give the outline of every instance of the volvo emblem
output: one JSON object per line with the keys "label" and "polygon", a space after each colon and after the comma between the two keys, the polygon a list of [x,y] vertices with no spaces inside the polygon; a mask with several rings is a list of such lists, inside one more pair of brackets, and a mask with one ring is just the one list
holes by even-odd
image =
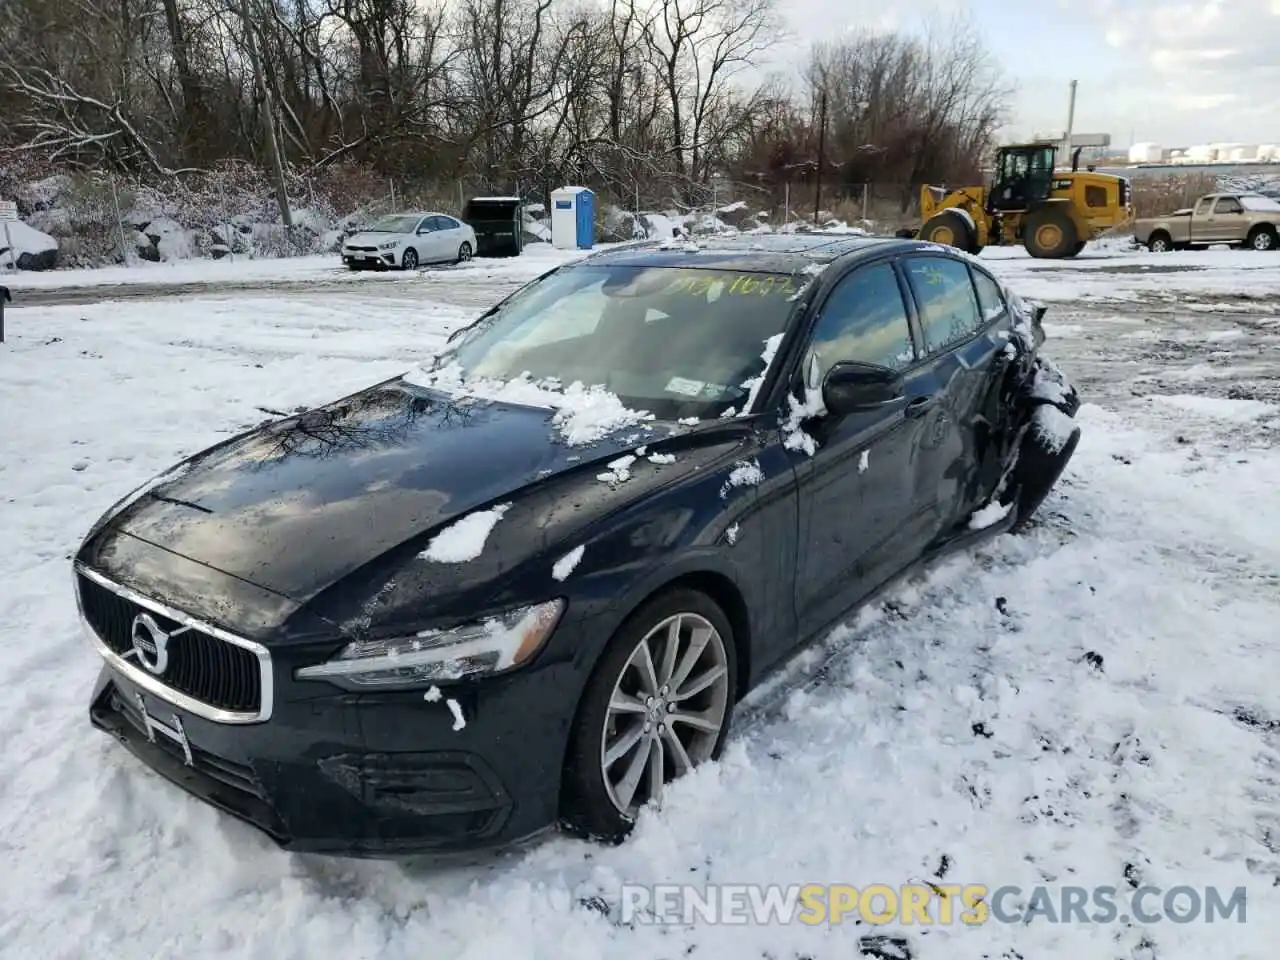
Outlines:
{"label": "volvo emblem", "polygon": [[140,664],[151,673],[157,675],[163,674],[167,667],[169,658],[168,645],[171,635],[160,627],[148,613],[141,613],[134,618],[131,632],[132,652]]}

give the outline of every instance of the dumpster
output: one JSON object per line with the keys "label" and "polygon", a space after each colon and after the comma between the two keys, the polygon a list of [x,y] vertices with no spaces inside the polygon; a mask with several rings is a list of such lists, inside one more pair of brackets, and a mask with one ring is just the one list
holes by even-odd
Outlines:
{"label": "dumpster", "polygon": [[476,256],[520,256],[523,245],[523,203],[518,197],[473,197],[465,205],[462,218],[475,232],[477,244]]}

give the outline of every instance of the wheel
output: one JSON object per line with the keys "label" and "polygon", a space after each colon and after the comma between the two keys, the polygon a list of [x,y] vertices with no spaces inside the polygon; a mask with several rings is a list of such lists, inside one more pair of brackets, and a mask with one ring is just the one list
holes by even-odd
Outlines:
{"label": "wheel", "polygon": [[1081,428],[1072,422],[1072,416],[1050,404],[1043,404],[1036,407],[1032,415],[1032,421],[1021,442],[1016,463],[1004,492],[999,499],[1002,504],[1013,503],[1017,518],[1014,529],[1023,529],[1031,519],[1061,476],[1077,447],[1081,436]]}
{"label": "wheel", "polygon": [[953,211],[943,211],[930,219],[921,229],[919,238],[923,241],[952,246],[971,253],[977,242],[973,229],[964,217]]}
{"label": "wheel", "polygon": [[1024,228],[1024,246],[1033,257],[1044,259],[1059,259],[1071,256],[1079,241],[1075,224],[1065,210],[1055,206],[1050,206],[1036,211],[1028,216]]}
{"label": "wheel", "polygon": [[631,616],[609,642],[587,685],[574,722],[564,772],[561,819],[571,831],[599,840],[619,842],[630,832],[639,810],[648,803],[660,804],[665,784],[695,767],[720,756],[730,726],[735,695],[736,651],[731,624],[721,608],[703,593],[679,587],[657,595]]}
{"label": "wheel", "polygon": [[1150,252],[1157,253],[1170,252],[1173,248],[1172,238],[1166,233],[1162,231],[1157,231],[1150,236],[1148,240],[1147,246]]}
{"label": "wheel", "polygon": [[473,254],[472,247],[469,242],[464,242],[459,246],[456,262],[460,263],[465,262],[471,259]]}
{"label": "wheel", "polygon": [[1072,251],[1067,255],[1070,257],[1078,256],[1084,249],[1087,243],[1085,242],[1078,241]]}
{"label": "wheel", "polygon": [[403,254],[401,260],[401,269],[408,271],[417,269],[419,262],[418,256],[415,249],[409,248]]}
{"label": "wheel", "polygon": [[346,264],[347,268],[351,271],[358,271],[362,269],[362,265],[358,262],[353,260]]}
{"label": "wheel", "polygon": [[1261,225],[1253,227],[1246,240],[1246,248],[1258,251],[1269,251],[1277,248],[1277,236],[1274,228],[1267,225]]}

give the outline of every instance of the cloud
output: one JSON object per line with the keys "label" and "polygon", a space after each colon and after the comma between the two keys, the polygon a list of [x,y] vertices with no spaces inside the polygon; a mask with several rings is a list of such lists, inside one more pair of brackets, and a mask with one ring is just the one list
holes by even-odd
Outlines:
{"label": "cloud", "polygon": [[1280,85],[1280,0],[1124,0],[1092,0],[1085,6],[1101,28],[1101,38],[1116,51],[1114,55],[1127,57],[1143,88],[1140,96],[1156,110],[1171,112],[1161,118],[1171,130],[1202,130],[1204,139],[1223,137],[1270,141],[1280,138],[1280,105],[1270,93]]}

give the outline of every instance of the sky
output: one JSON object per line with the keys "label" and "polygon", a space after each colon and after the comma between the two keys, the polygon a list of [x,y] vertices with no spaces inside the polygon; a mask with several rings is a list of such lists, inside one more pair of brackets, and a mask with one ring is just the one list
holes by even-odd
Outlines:
{"label": "sky", "polygon": [[1060,135],[1066,125],[1070,80],[1079,80],[1074,130],[1077,134],[1110,133],[1113,146],[1126,147],[1132,142],[1155,142],[1169,148],[1211,142],[1280,143],[1280,0],[1032,0],[777,0],[791,37],[771,50],[770,67],[785,71],[802,61],[813,41],[834,39],[842,29],[916,29],[929,15],[967,14],[984,35],[1011,83],[1017,88],[1005,137],[1012,140],[1040,133]]}

